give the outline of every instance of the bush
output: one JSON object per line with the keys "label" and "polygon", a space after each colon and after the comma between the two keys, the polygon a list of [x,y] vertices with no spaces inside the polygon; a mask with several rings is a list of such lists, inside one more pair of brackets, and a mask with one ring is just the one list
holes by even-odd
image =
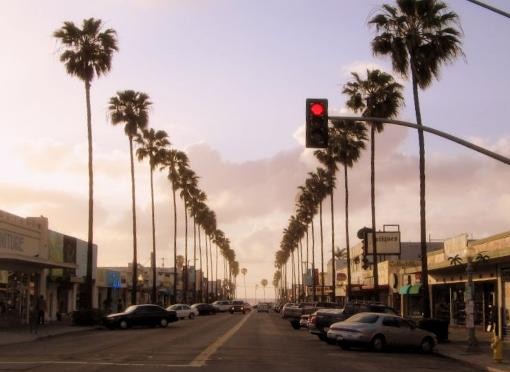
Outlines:
{"label": "bush", "polygon": [[82,310],[73,311],[72,316],[72,320],[74,325],[84,326],[97,325],[102,324],[102,319],[105,314],[102,310],[98,309],[86,309]]}

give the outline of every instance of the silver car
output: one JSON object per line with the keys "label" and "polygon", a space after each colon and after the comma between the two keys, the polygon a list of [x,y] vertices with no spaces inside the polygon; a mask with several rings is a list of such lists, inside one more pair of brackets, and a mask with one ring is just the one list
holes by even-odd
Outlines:
{"label": "silver car", "polygon": [[368,346],[377,351],[381,351],[387,346],[401,348],[416,347],[427,353],[431,352],[434,347],[437,343],[437,337],[432,333],[418,328],[412,323],[396,315],[364,312],[356,314],[344,321],[332,324],[327,333],[327,337],[333,341],[338,343],[343,349],[347,349],[352,346]]}

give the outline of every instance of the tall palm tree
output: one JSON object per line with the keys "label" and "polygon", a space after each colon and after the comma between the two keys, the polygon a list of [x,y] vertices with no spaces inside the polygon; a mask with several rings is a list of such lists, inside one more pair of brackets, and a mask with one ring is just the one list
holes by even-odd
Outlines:
{"label": "tall palm tree", "polygon": [[[196,303],[198,298],[197,295],[198,288],[197,275],[197,256],[196,258],[197,250],[197,220],[199,217],[200,210],[202,206],[206,199],[206,194],[197,187],[192,194],[191,208],[190,213],[193,219],[194,236],[193,251],[194,273],[194,287],[193,294],[194,302]],[[200,225],[198,227],[200,230]],[[200,254],[201,256],[201,249]],[[201,257],[200,260],[201,263]]]}
{"label": "tall palm tree", "polygon": [[335,243],[334,212],[334,198],[333,196],[336,185],[336,177],[335,175],[338,170],[337,162],[339,161],[333,149],[336,141],[335,139],[334,132],[331,127],[329,130],[328,149],[317,150],[313,153],[317,159],[327,170],[327,184],[329,188],[331,217],[331,245],[332,267],[332,296],[331,300],[335,302],[336,284],[336,272],[334,256]]}
{"label": "tall palm tree", "polygon": [[266,279],[262,279],[261,282],[262,288],[263,286],[263,290],[264,302],[265,300],[265,289],[268,284],[268,280]]}
{"label": "tall palm tree", "polygon": [[195,172],[191,169],[187,167],[183,167],[179,175],[180,176],[179,183],[181,190],[180,196],[183,200],[184,205],[185,223],[185,251],[184,266],[185,270],[184,281],[184,303],[187,303],[188,297],[188,238],[188,210],[190,206],[194,191],[198,184],[198,178]]}
{"label": "tall palm tree", "polygon": [[116,96],[110,98],[109,103],[109,114],[113,125],[124,124],[124,130],[129,140],[130,159],[131,169],[132,201],[132,218],[133,240],[133,264],[132,285],[131,300],[132,304],[136,304],[137,282],[137,245],[136,222],[135,182],[133,152],[133,141],[148,124],[148,113],[151,103],[147,94],[130,90],[116,92]]}
{"label": "tall palm tree", "polygon": [[247,269],[242,267],[241,272],[243,276],[244,285],[245,295],[245,301],[247,300],[246,285],[246,279]]}
{"label": "tall palm tree", "polygon": [[361,151],[365,148],[365,141],[367,140],[366,131],[366,127],[360,121],[332,121],[333,126],[332,128],[334,141],[330,142],[339,162],[343,165],[344,173],[345,207],[345,224],[347,271],[347,276],[346,299],[349,300],[351,288],[351,262],[350,253],[349,230],[349,199],[348,176],[348,168],[352,168],[354,164],[358,161],[361,155]]}
{"label": "tall palm tree", "polygon": [[[379,12],[368,22],[375,27],[377,35],[372,41],[372,49],[375,55],[389,55],[392,61],[393,69],[405,78],[411,76],[415,111],[417,124],[421,126],[422,122],[418,91],[418,88],[424,89],[430,86],[434,78],[438,79],[441,65],[449,63],[462,54],[460,37],[461,33],[457,14],[449,10],[445,2],[438,0],[396,0],[396,6],[383,5]],[[426,233],[425,182],[425,150],[423,129],[418,130],[420,167],[420,224],[421,258],[424,297],[423,306],[424,318],[430,317],[430,301],[428,289],[428,275]]]}
{"label": "tall palm tree", "polygon": [[152,238],[153,246],[152,259],[151,261],[153,278],[152,283],[152,303],[157,304],[156,272],[156,245],[155,222],[154,188],[153,185],[153,173],[156,167],[161,166],[165,153],[165,148],[170,145],[167,133],[162,130],[155,131],[153,128],[142,130],[142,135],[137,137],[136,141],[139,146],[136,152],[138,160],[140,161],[147,157],[149,158],[150,172],[151,202],[152,230]]}
{"label": "tall palm tree", "polygon": [[[343,93],[348,95],[347,107],[356,112],[361,112],[362,116],[371,117],[393,118],[398,115],[399,108],[403,105],[402,86],[395,81],[392,76],[377,69],[375,70],[367,70],[367,74],[366,79],[362,79],[357,73],[352,73],[353,79],[345,84]],[[372,242],[373,264],[374,288],[376,299],[379,297],[378,284],[378,262],[377,257],[376,234],[375,195],[375,131],[382,132],[384,127],[382,123],[369,122],[371,135],[371,203],[372,225]]]}
{"label": "tall palm tree", "polygon": [[93,242],[93,151],[90,94],[91,83],[94,78],[104,75],[111,70],[111,65],[113,53],[118,50],[115,30],[111,29],[102,30],[102,20],[90,18],[83,20],[81,29],[72,22],[64,22],[63,27],[55,31],[53,35],[62,45],[63,52],[60,56],[60,61],[64,64],[69,75],[77,77],[85,83],[88,148],[88,176],[89,180],[88,211],[88,240],[86,286],[86,298],[80,305],[91,309],[93,305],[92,289],[93,287],[92,276]]}
{"label": "tall palm tree", "polygon": [[168,177],[170,181],[172,189],[172,194],[174,217],[174,232],[173,236],[174,258],[174,270],[173,293],[173,297],[172,302],[175,303],[177,298],[177,226],[177,212],[176,199],[175,195],[178,188],[179,188],[180,174],[181,171],[188,166],[189,162],[187,155],[183,152],[175,149],[170,149],[165,152],[165,155],[162,161],[164,168],[168,168]]}

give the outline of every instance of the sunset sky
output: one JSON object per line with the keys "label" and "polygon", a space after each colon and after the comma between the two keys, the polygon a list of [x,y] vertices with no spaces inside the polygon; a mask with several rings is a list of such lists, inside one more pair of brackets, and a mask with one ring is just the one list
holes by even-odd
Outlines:
{"label": "sunset sky", "polygon": [[[297,188],[317,165],[310,150],[304,150],[304,109],[306,97],[328,97],[331,115],[346,112],[342,87],[352,71],[362,72],[375,67],[391,72],[389,59],[373,56],[369,44],[375,33],[366,23],[383,2],[374,0],[260,0],[205,0],[12,1],[0,2],[2,46],[0,73],[1,142],[0,151],[0,209],[25,217],[43,215],[48,217],[51,229],[87,240],[87,151],[84,83],[67,75],[59,57],[59,45],[51,34],[67,20],[81,25],[82,18],[101,18],[107,27],[117,30],[120,51],[113,57],[112,72],[91,84],[95,187],[95,242],[99,247],[99,266],[126,265],[132,258],[131,199],[128,140],[121,128],[110,125],[106,112],[108,99],[118,91],[128,89],[146,92],[151,98],[150,127],[166,130],[174,147],[187,152],[211,207],[217,214],[218,226],[230,239],[241,266],[247,268],[248,295],[253,297],[254,285],[263,278],[272,279],[274,254],[279,248],[281,233],[294,209]],[[510,20],[463,0],[446,1],[460,17],[465,56],[442,68],[440,80],[420,94],[424,124],[446,131],[510,157],[510,131],[508,115],[510,76]],[[466,233],[478,239],[510,229],[510,167],[441,139],[426,135],[427,206],[428,234],[434,240]],[[377,225],[400,224],[403,241],[418,241],[419,227],[417,136],[413,131],[388,126],[376,141],[376,191]],[[356,244],[355,231],[370,222],[370,199],[369,156],[368,151],[350,173],[351,241]],[[172,259],[172,217],[170,186],[165,174],[156,175],[156,211],[158,264],[163,256],[168,267]],[[147,161],[135,166],[140,263],[148,265],[151,246],[149,172]],[[336,190],[336,242],[344,246],[344,192],[342,186]],[[405,85],[406,105],[399,118],[415,122],[410,83],[397,78]],[[510,12],[508,0],[486,0],[492,4]],[[183,252],[183,222],[179,220],[179,253]],[[325,236],[329,236],[330,215],[325,211]],[[330,252],[330,240],[325,240],[325,248]],[[182,217],[182,204],[177,213]]]}

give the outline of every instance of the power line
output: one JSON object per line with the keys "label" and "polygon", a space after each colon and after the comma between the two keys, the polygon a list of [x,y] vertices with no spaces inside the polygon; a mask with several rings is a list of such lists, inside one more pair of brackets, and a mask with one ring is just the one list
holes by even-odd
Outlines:
{"label": "power line", "polygon": [[477,0],[466,0],[472,3],[480,6],[490,10],[504,16],[508,18],[510,18],[510,13],[504,11],[487,4],[481,2]]}

